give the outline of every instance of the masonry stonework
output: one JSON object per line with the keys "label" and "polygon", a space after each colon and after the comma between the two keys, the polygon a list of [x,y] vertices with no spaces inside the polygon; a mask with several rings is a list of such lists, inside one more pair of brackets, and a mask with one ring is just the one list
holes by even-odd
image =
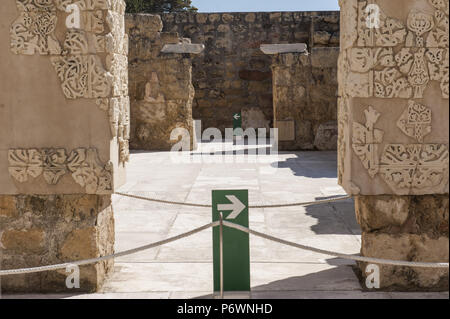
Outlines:
{"label": "masonry stonework", "polygon": [[312,48],[309,54],[295,53],[278,54],[274,56],[272,64],[273,81],[274,127],[279,128],[279,150],[336,150],[337,146],[337,58],[339,54],[339,48]]}
{"label": "masonry stonework", "polygon": [[192,84],[192,59],[190,54],[163,53],[161,51],[166,44],[176,44],[189,41],[179,37],[177,32],[161,32],[163,27],[160,15],[138,14],[136,15],[127,15],[126,20],[127,32],[130,36],[129,73],[129,81],[131,105],[131,137],[130,144],[133,149],[158,150],[170,150],[178,141],[178,135],[171,136],[173,130],[178,129],[186,130],[191,138],[188,149],[192,150],[195,145],[192,112],[192,105],[194,97],[194,88]]}
{"label": "masonry stonework", "polygon": [[[205,43],[206,51],[193,58],[193,82],[195,89],[195,97],[193,103],[193,118],[202,121],[202,128],[216,127],[223,131],[228,127],[232,127],[232,115],[237,112],[242,112],[243,116],[247,114],[258,120],[249,122],[256,123],[263,127],[273,127],[274,123],[271,58],[260,50],[261,44],[307,43],[309,48],[328,47],[339,47],[339,12],[260,12],[256,13],[181,13],[161,15],[164,26],[163,31],[179,33],[183,37],[188,37],[195,43]],[[326,65],[323,73],[320,66],[312,69],[309,63],[302,73],[305,79],[313,79],[317,82],[322,82],[322,77],[327,77],[324,81],[332,84],[335,80],[327,78],[333,75]],[[319,96],[311,96],[308,105],[318,104],[319,109],[328,108],[329,100],[325,101]],[[336,99],[337,83],[327,94],[331,100]],[[335,119],[337,114],[331,108],[324,112],[331,113],[328,121]],[[337,55],[329,58],[337,61]],[[317,126],[314,121],[312,127]]]}
{"label": "masonry stonework", "polygon": [[[341,51],[339,61],[339,116],[338,163],[339,182],[349,194],[356,196],[356,211],[363,231],[361,252],[365,256],[428,262],[448,262],[448,217],[449,161],[448,145],[449,137],[448,71],[449,59],[448,35],[449,1],[433,0],[364,1],[360,0],[341,0]],[[389,289],[448,289],[448,270],[421,269],[381,266],[381,287]],[[380,7],[379,26],[374,27],[371,12],[367,7],[370,3]],[[364,275],[365,265],[360,266]]]}
{"label": "masonry stonework", "polygon": [[[129,157],[129,113],[127,57],[128,43],[124,22],[125,1],[118,0],[4,0],[0,16],[0,41],[4,44],[0,48],[0,71],[3,79],[0,88],[0,248],[2,252],[1,269],[7,269],[55,264],[112,254],[114,245],[114,223],[110,195],[125,182],[125,165]],[[63,271],[19,276],[7,276],[2,279],[3,292],[67,291],[65,280],[67,274]],[[95,291],[101,286],[105,277],[112,269],[112,261],[81,267],[81,291]]]}

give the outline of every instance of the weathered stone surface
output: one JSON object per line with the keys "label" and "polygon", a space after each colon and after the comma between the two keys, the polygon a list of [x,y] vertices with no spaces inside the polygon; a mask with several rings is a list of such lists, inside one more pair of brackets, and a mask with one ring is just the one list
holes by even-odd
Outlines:
{"label": "weathered stone surface", "polygon": [[307,51],[307,45],[303,43],[298,43],[294,44],[262,44],[260,47],[262,52],[269,55],[287,53],[306,53]]}
{"label": "weathered stone surface", "polygon": [[255,70],[241,70],[240,72],[239,70],[239,75],[240,79],[248,81],[263,81],[268,79],[271,77],[271,73],[269,72],[263,72]]}
{"label": "weathered stone surface", "polygon": [[42,253],[44,246],[44,234],[43,230],[39,229],[30,229],[28,230],[4,230],[0,239],[1,244],[5,250],[14,251],[20,251],[26,253]]}
{"label": "weathered stone surface", "polygon": [[315,31],[313,37],[314,44],[324,45],[328,45],[330,41],[332,35],[329,33],[325,31]]}
{"label": "weathered stone surface", "polygon": [[206,47],[202,44],[197,44],[182,43],[178,44],[165,44],[162,50],[161,51],[162,53],[189,54],[200,54],[205,48]]}
{"label": "weathered stone surface", "polygon": [[[131,134],[130,146],[135,149],[150,150],[171,150],[173,146],[179,142],[180,134],[188,134],[188,142],[183,144],[189,151],[196,147],[195,136],[193,129],[192,105],[195,92],[192,83],[192,68],[191,55],[186,53],[198,52],[203,46],[202,44],[189,44],[187,39],[181,38],[178,33],[154,32],[145,29],[145,24],[138,24],[141,19],[154,19],[158,20],[159,16],[153,16],[127,15],[126,26],[130,34],[130,41],[135,44],[130,46],[130,71],[129,76],[131,104]],[[162,49],[166,47],[166,52],[162,54]]]}
{"label": "weathered stone surface", "polygon": [[[282,125],[288,121],[294,121],[294,140],[286,139],[280,140],[279,146],[280,150],[310,150],[314,149],[323,150],[331,150],[337,148],[337,127],[336,123],[337,111],[337,81],[336,77],[337,69],[337,48],[313,48],[308,56],[298,53],[279,54],[274,56],[272,68],[273,76],[273,96],[275,123]],[[329,59],[325,62],[317,63],[325,58]],[[285,130],[281,126],[278,130]]]}
{"label": "weathered stone surface", "polygon": [[315,137],[314,144],[315,148],[321,151],[332,150],[336,150],[337,148],[338,129],[337,122],[333,121],[322,124],[320,124],[317,130]]}
{"label": "weathered stone surface", "polygon": [[267,119],[265,115],[261,110],[260,108],[255,107],[253,108],[243,108],[241,115],[242,115],[242,128],[245,130],[249,128],[253,128],[257,131],[258,128],[265,128],[268,133],[270,129],[269,125],[270,121],[270,120]]}
{"label": "weathered stone surface", "polygon": [[3,218],[8,218],[15,217],[17,212],[14,208],[15,208],[15,197],[11,196],[0,196],[0,220]]}
{"label": "weathered stone surface", "polygon": [[[0,216],[0,245],[2,249],[2,258],[0,262],[0,269],[11,269],[33,267],[62,263],[108,255],[114,253],[114,222],[110,196],[88,195],[52,195],[40,196],[18,195],[0,195],[0,202],[15,202],[7,208],[11,213]],[[2,277],[2,292],[70,292],[65,283],[68,274],[63,270],[31,274],[6,276]],[[110,260],[104,262],[80,267],[80,289],[76,291],[92,292],[100,289],[106,276],[112,271],[114,262]]]}
{"label": "weathered stone surface", "polygon": [[[163,29],[163,23],[160,15],[144,14],[139,14],[137,15],[132,15],[134,16],[128,15],[127,18],[128,20],[133,19],[135,25],[138,25],[142,28],[140,29],[133,30],[133,32],[142,32],[143,29],[144,31],[149,33],[156,32],[161,32]],[[136,33],[132,35],[136,36]]]}
{"label": "weathered stone surface", "polygon": [[[449,237],[440,237],[433,240],[426,235],[399,234],[371,233],[362,233],[362,243],[361,254],[370,257],[398,260],[429,262],[448,262],[449,242]],[[431,290],[444,291],[448,290],[448,278],[449,274],[448,269],[431,269],[412,267],[405,267],[380,265],[380,288],[387,290],[405,291],[414,290]],[[361,270],[364,272],[367,264],[360,263]]]}
{"label": "weathered stone surface", "polygon": [[[15,269],[70,262],[79,258],[93,258],[113,252],[114,230],[111,195],[119,187],[125,183],[125,167],[129,157],[130,118],[128,90],[128,37],[125,31],[125,0],[102,1],[3,0],[0,15],[0,73],[5,80],[0,84],[0,229],[0,269]],[[1,292],[52,292],[69,291],[65,284],[67,273],[63,270],[1,277]],[[95,291],[101,287],[106,275],[112,269],[114,261],[81,267],[81,291]],[[147,29],[160,28],[148,24]],[[68,4],[79,6],[78,10]]]}
{"label": "weathered stone surface", "polygon": [[[224,14],[210,13],[187,13],[177,20],[175,13],[161,15],[164,25],[163,30],[167,32],[178,32],[181,36],[191,38],[193,43],[205,43],[205,51],[193,58],[193,74],[192,78],[195,89],[195,97],[193,103],[193,117],[202,121],[202,128],[214,127],[219,128],[223,134],[225,128],[232,127],[232,114],[239,112],[244,108],[259,108],[270,121],[270,127],[274,127],[274,115],[272,95],[273,83],[270,75],[271,69],[271,56],[265,55],[260,48],[262,44],[305,43],[312,50],[314,46],[312,40],[315,31],[325,31],[331,35],[330,43],[321,46],[340,47],[335,37],[339,35],[339,12],[289,12],[283,13],[253,12],[251,13],[228,13]],[[219,92],[219,97],[215,94],[208,94],[214,90]],[[255,82],[261,83],[257,87],[250,85]],[[140,39],[131,39],[132,44]],[[317,75],[319,82],[322,75]],[[311,140],[308,145],[314,144]],[[311,74],[312,78],[317,76]]]}
{"label": "weathered stone surface", "polygon": [[425,234],[431,238],[437,238],[443,236],[449,236],[449,198],[445,195],[402,196],[355,196],[355,209],[358,222],[364,232],[380,232],[392,234],[406,233],[411,234]]}

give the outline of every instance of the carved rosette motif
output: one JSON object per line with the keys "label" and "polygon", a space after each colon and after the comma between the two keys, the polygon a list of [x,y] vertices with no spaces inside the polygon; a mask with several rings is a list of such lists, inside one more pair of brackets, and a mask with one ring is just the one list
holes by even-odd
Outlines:
{"label": "carved rosette motif", "polygon": [[[15,0],[19,12],[19,16],[10,27],[11,50],[14,54],[35,55],[33,54],[48,55],[60,81],[62,90],[67,99],[95,99],[97,104],[105,113],[110,122],[112,137],[117,139],[119,147],[119,163],[128,162],[129,154],[128,146],[129,134],[128,62],[128,38],[125,32],[125,23],[124,19],[125,7],[125,0]],[[58,21],[66,18],[69,6],[77,5],[80,12],[80,28],[66,28],[64,39],[60,42],[55,34],[56,25],[64,25],[64,21]],[[57,181],[58,177],[45,173],[49,181]],[[55,167],[55,175],[61,174]]]}
{"label": "carved rosette motif", "polygon": [[97,149],[92,149],[79,148],[74,150],[68,156],[65,149],[17,149],[9,150],[8,154],[9,164],[9,173],[14,179],[20,183],[24,183],[29,181],[29,177],[37,178],[42,174],[48,185],[56,185],[63,176],[70,173],[75,182],[85,189],[87,194],[107,194],[112,192],[112,163],[104,165],[98,159]]}

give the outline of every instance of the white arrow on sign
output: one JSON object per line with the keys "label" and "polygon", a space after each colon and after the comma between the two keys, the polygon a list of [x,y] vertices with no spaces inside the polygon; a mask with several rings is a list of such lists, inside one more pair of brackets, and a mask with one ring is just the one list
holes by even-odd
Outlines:
{"label": "white arrow on sign", "polygon": [[246,207],[236,196],[232,195],[226,195],[225,197],[232,203],[230,204],[219,204],[217,205],[218,211],[232,211],[232,213],[225,219],[234,219],[238,217],[239,215]]}
{"label": "white arrow on sign", "polygon": [[234,117],[235,120],[237,120],[241,117],[240,116],[239,114],[235,114]]}

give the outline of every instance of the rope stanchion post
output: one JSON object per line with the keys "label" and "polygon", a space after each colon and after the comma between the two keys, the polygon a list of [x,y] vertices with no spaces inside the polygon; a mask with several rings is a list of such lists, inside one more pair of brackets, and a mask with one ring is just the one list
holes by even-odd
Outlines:
{"label": "rope stanchion post", "polygon": [[223,288],[224,282],[224,264],[223,257],[224,259],[223,252],[223,214],[221,211],[219,217],[220,225],[219,223],[220,227],[220,298],[223,299],[224,299],[224,286]]}

